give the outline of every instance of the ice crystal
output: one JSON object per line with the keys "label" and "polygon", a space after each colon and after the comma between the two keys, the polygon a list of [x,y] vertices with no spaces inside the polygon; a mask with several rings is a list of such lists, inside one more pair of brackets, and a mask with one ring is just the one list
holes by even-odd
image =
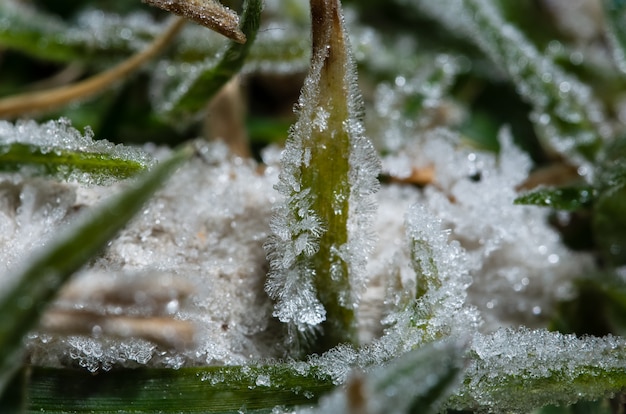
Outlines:
{"label": "ice crystal", "polygon": [[[92,368],[115,364],[131,366],[149,361],[154,366],[178,367],[188,365],[245,363],[248,359],[282,355],[281,336],[272,323],[270,303],[263,290],[266,262],[263,244],[270,231],[268,225],[275,196],[271,184],[275,177],[275,169],[259,175],[254,163],[232,156],[221,144],[198,148],[202,156],[178,172],[134,221],[113,240],[106,251],[72,281],[52,308],[78,312],[95,312],[99,315],[125,316],[141,318],[164,317],[192,323],[195,328],[194,342],[181,349],[173,349],[142,340],[109,338],[104,335],[86,341],[85,337],[42,332],[35,334],[29,343],[30,359],[35,364],[56,366],[68,364],[67,355]],[[53,217],[44,220],[35,215],[28,218],[33,231],[15,236],[26,247],[10,249],[11,243],[4,239],[1,263],[12,257],[26,254],[33,243],[41,243],[40,233],[51,234],[68,220],[66,216],[74,207],[72,200],[78,199],[85,209],[113,191],[116,187],[74,188],[69,184],[58,184],[72,196]],[[131,343],[136,352],[149,358],[126,357],[119,350]],[[33,189],[45,207],[50,201],[43,184]],[[100,366],[93,358],[92,348],[101,343],[104,354]]]}
{"label": "ice crystal", "polygon": [[623,372],[625,361],[623,351],[626,347],[626,343],[623,338],[609,336],[604,338],[590,337],[577,338],[573,335],[564,335],[559,333],[521,328],[519,329],[503,329],[489,335],[477,334],[473,340],[469,353],[471,361],[466,370],[466,381],[456,397],[463,401],[463,407],[478,406],[491,412],[527,412],[530,407],[540,407],[547,404],[571,404],[581,399],[591,400],[606,396],[606,382],[611,376]]}
{"label": "ice crystal", "polygon": [[[337,302],[332,306],[353,312],[365,280],[365,258],[371,248],[369,224],[374,208],[371,196],[377,187],[378,162],[372,145],[365,136],[361,121],[362,103],[356,84],[355,69],[347,38],[343,29],[343,18],[340,14],[325,16],[327,29],[314,29],[314,48],[311,68],[303,86],[298,106],[298,120],[292,128],[283,156],[279,183],[275,187],[285,198],[285,202],[277,207],[271,225],[273,234],[266,245],[271,268],[266,291],[276,301],[275,316],[306,335],[318,329],[317,325],[326,320],[326,309],[323,302]],[[320,284],[325,292],[319,292]]]}
{"label": "ice crystal", "polygon": [[[588,86],[564,71],[549,58],[542,54],[524,35],[519,29],[505,21],[498,8],[489,0],[475,0],[464,2],[446,0],[437,2],[421,1],[414,4],[423,12],[439,21],[449,29],[468,36],[514,82],[518,93],[534,106],[531,118],[537,130],[551,149],[567,157],[577,164],[589,167],[588,160],[593,158],[599,138],[609,136],[612,127],[606,122],[601,108]],[[588,147],[592,147],[591,153],[587,153]],[[584,170],[591,174],[590,168]]]}

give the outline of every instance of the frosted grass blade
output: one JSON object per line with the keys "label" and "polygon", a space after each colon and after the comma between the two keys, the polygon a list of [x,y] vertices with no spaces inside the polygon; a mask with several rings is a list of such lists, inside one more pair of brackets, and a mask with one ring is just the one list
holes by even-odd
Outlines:
{"label": "frosted grass blade", "polygon": [[193,150],[187,146],[178,151],[145,175],[141,177],[126,190],[85,217],[63,234],[45,250],[27,261],[12,285],[4,287],[0,301],[0,343],[0,392],[5,388],[14,371],[21,362],[22,339],[27,332],[34,327],[45,307],[53,298],[65,281],[85,263],[100,251],[113,236],[124,226],[176,168],[179,164],[193,154]]}
{"label": "frosted grass blade", "polygon": [[410,249],[411,263],[415,273],[416,281],[415,295],[411,298],[409,292],[400,292],[399,309],[387,317],[386,323],[395,324],[389,330],[389,334],[398,335],[406,348],[415,348],[445,337],[466,339],[482,324],[477,309],[466,303],[467,288],[473,283],[467,268],[469,261],[466,252],[457,241],[448,241],[449,231],[442,228],[443,223],[423,206],[416,204],[409,209],[406,219],[407,237]]}
{"label": "frosted grass blade", "polygon": [[[91,17],[88,13],[81,15],[78,24],[68,24],[57,17],[15,0],[3,0],[0,4],[0,45],[17,50],[37,58],[61,62],[89,62],[96,61],[110,65],[111,59],[121,59],[142,49],[146,43],[138,39],[144,39],[148,42],[163,30],[162,24],[148,19],[142,19],[107,18],[95,11]],[[134,39],[125,38],[119,35],[122,30],[132,30]],[[91,18],[96,19],[98,23],[86,24]]]}
{"label": "frosted grass blade", "polygon": [[187,119],[206,107],[210,98],[240,70],[255,39],[260,23],[260,17],[263,5],[262,0],[247,0],[244,5],[244,9],[241,21],[241,30],[248,40],[243,44],[231,41],[217,64],[207,63],[198,64],[185,78],[179,86],[165,96],[160,96],[155,102],[158,111],[165,117],[178,122],[182,119]]}
{"label": "frosted grass blade", "polygon": [[589,401],[607,397],[623,389],[626,385],[626,343],[623,338],[610,336],[602,338],[592,337],[578,337],[549,331],[521,329],[504,329],[488,335],[476,334],[468,354],[469,360],[462,387],[451,400],[451,407],[493,412],[528,412],[548,404],[568,405],[580,401]]}
{"label": "frosted grass blade", "polygon": [[606,19],[606,35],[608,43],[611,49],[612,55],[617,67],[622,74],[626,74],[626,2],[619,0],[603,0],[603,5],[604,15]]}
{"label": "frosted grass blade", "polygon": [[575,211],[586,207],[590,207],[594,200],[594,192],[592,187],[588,186],[582,186],[578,187],[544,188],[534,190],[521,195],[514,200],[514,204],[525,205],[534,205],[555,208],[553,209],[568,211]]}
{"label": "frosted grass blade", "polygon": [[298,121],[293,125],[282,159],[282,171],[276,189],[287,198],[285,203],[277,207],[271,225],[273,234],[266,245],[271,268],[265,290],[276,302],[274,315],[289,326],[295,344],[302,338],[310,339],[321,329],[322,335],[317,344],[318,351],[326,350],[340,343],[357,343],[355,312],[359,294],[365,280],[364,270],[367,253],[370,249],[369,223],[376,205],[371,198],[378,185],[379,162],[373,146],[363,134],[361,97],[356,84],[355,68],[338,0],[315,0],[311,2],[313,49],[311,67],[300,95]]}
{"label": "frosted grass blade", "polygon": [[234,366],[169,369],[144,369],[112,371],[95,376],[85,371],[34,367],[28,385],[28,409],[32,412],[61,413],[66,412],[115,413],[119,412],[164,413],[203,413],[270,412],[276,406],[290,407],[314,403],[318,397],[334,387],[330,379],[318,376],[312,371],[307,374],[301,374],[287,365],[276,364],[260,366]]}
{"label": "frosted grass blade", "polygon": [[105,140],[94,140],[92,131],[88,128],[82,133],[75,129],[67,119],[38,124],[33,121],[19,121],[14,124],[6,121],[0,121],[0,172],[19,172],[24,175],[43,175],[69,181],[77,181],[89,184],[103,184],[131,177],[151,166],[153,162],[148,154],[136,148],[113,144]]}
{"label": "frosted grass blade", "polygon": [[0,172],[24,172],[28,174],[50,176],[58,179],[67,180],[87,174],[91,183],[98,184],[113,180],[126,179],[145,169],[145,165],[133,160],[112,157],[108,154],[98,153],[65,151],[61,149],[50,152],[43,151],[39,146],[16,144],[0,145]]}

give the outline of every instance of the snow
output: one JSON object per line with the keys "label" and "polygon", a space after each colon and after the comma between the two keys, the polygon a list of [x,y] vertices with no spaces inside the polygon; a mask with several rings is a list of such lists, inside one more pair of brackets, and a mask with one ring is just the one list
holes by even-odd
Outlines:
{"label": "snow", "polygon": [[[93,369],[105,369],[115,364],[132,365],[139,361],[159,366],[245,363],[253,359],[283,356],[287,349],[280,343],[289,336],[272,316],[279,315],[264,290],[268,261],[279,260],[282,267],[293,266],[297,253],[314,254],[316,236],[324,229],[309,210],[305,190],[294,214],[301,214],[300,222],[283,224],[273,219],[285,201],[272,188],[280,172],[280,148],[268,148],[263,155],[268,167],[261,174],[254,162],[232,156],[223,145],[213,144],[199,148],[200,156],[184,167],[127,228],[109,246],[106,252],[73,280],[56,303],[55,309],[90,311],[103,315],[136,317],[161,315],[194,324],[194,341],[183,351],[160,346],[143,339],[74,336],[35,331],[28,342],[32,363],[57,366],[75,363]],[[367,202],[359,210],[372,216],[377,243],[358,248],[367,250],[367,278],[358,312],[361,339],[379,356],[356,355],[355,350],[344,349],[343,363],[332,362],[337,378],[345,380],[352,366],[383,360],[428,340],[428,334],[400,328],[411,316],[408,305],[420,287],[416,282],[416,267],[411,257],[419,257],[426,252],[409,250],[407,240],[425,240],[435,255],[435,263],[444,288],[430,287],[421,304],[433,317],[426,322],[432,334],[439,331],[465,338],[477,330],[486,334],[521,325],[541,327],[557,299],[569,298],[571,278],[593,267],[590,257],[568,251],[546,221],[545,209],[513,205],[516,185],[525,178],[531,161],[513,145],[506,129],[501,133],[501,153],[496,155],[463,146],[458,135],[444,128],[427,133],[388,156],[411,168],[433,165],[436,183],[423,189],[399,184],[384,185],[376,196],[380,207],[375,214]],[[1,211],[3,280],[10,280],[10,270],[34,249],[45,246],[58,228],[73,220],[77,210],[88,209],[125,184],[102,186],[79,183],[63,183],[11,175],[3,178]],[[298,318],[299,325],[316,325],[326,316],[303,269],[292,267],[283,312]],[[44,135],[51,145],[67,138],[66,146],[93,143],[65,123],[2,125],[16,140],[18,130],[31,140]],[[271,238],[286,237],[295,229],[303,234],[278,255],[265,256],[264,244]],[[297,180],[281,180],[282,185],[291,190],[298,187]],[[131,347],[143,358],[128,357],[124,347]],[[109,144],[101,143],[108,151],[119,151]],[[167,150],[158,150],[153,157],[160,158]],[[351,223],[357,230],[363,223]],[[363,240],[374,240],[370,233]]]}

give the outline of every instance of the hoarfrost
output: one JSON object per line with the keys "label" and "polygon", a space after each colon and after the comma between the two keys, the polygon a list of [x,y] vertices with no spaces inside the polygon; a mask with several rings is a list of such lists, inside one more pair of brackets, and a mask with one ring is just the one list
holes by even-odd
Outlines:
{"label": "hoarfrost", "polygon": [[[21,120],[14,123],[0,120],[0,146],[7,146],[13,144],[20,144],[30,146],[43,153],[67,151],[73,152],[94,153],[106,155],[116,159],[132,161],[144,167],[148,167],[153,164],[152,158],[145,152],[133,147],[113,144],[105,140],[93,140],[93,130],[87,127],[84,134],[72,127],[68,119],[61,118],[57,121],[50,121],[40,124],[32,120],[28,121]],[[66,172],[61,169],[63,180],[82,182],[88,184],[103,184],[113,181],[104,174],[99,175],[95,172],[91,174],[86,174],[77,169],[72,171],[68,167]],[[25,174],[29,173],[25,167],[21,172]]]}
{"label": "hoarfrost", "polygon": [[[488,335],[476,334],[469,349],[470,361],[466,369],[466,380],[457,394],[463,402],[463,407],[472,406],[479,406],[489,411],[527,412],[530,407],[540,407],[547,404],[571,404],[582,399],[591,400],[606,397],[605,384],[592,379],[601,376],[600,372],[611,373],[622,373],[626,362],[623,351],[626,347],[626,341],[622,338],[610,336],[602,338],[592,337],[577,338],[573,335],[566,335],[554,332],[522,328],[518,329],[503,329]],[[573,384],[580,381],[585,381],[584,391]],[[518,389],[522,392],[511,392],[511,389]]]}
{"label": "hoarfrost", "polygon": [[[154,318],[190,323],[194,328],[193,342],[179,349],[169,349],[145,340],[117,339],[101,335],[80,336],[36,331],[29,341],[30,362],[41,365],[71,365],[72,361],[91,369],[106,369],[110,364],[128,366],[139,363],[176,368],[183,365],[240,364],[250,360],[282,355],[281,331],[271,317],[272,307],[263,290],[266,268],[263,244],[270,231],[268,224],[274,196],[272,190],[273,173],[259,174],[254,163],[231,156],[224,146],[218,144],[199,148],[201,155],[179,171],[132,222],[87,269],[77,275],[52,308],[76,313],[78,318],[86,312],[105,317]],[[35,242],[39,243],[43,226],[49,235],[68,221],[68,212],[75,208],[74,199],[93,204],[115,191],[115,187],[80,187],[59,183],[60,188],[79,195],[63,203],[63,211],[46,221],[36,216],[29,217],[32,226],[40,230],[14,236],[27,246],[19,249],[4,240],[1,263],[6,263],[8,258],[26,255]],[[39,197],[48,198],[43,185],[36,188]],[[99,353],[95,344],[100,344],[103,353],[98,364],[94,355]],[[129,345],[134,350],[132,354],[122,353]]]}
{"label": "hoarfrost", "polygon": [[[364,285],[366,256],[372,247],[369,224],[376,206],[371,197],[378,187],[377,181],[378,163],[376,152],[368,139],[363,136],[364,129],[360,119],[364,107],[356,82],[356,71],[348,40],[343,31],[332,33],[329,29],[316,40],[322,45],[329,45],[334,36],[342,36],[344,40],[333,43],[334,55],[329,59],[330,47],[319,47],[312,59],[311,68],[303,86],[298,104],[298,121],[293,125],[282,156],[282,167],[279,181],[275,187],[286,200],[277,206],[271,224],[273,234],[266,245],[270,267],[266,289],[271,298],[277,301],[274,315],[284,322],[291,322],[299,332],[311,333],[317,329],[316,325],[325,320],[325,314],[313,281],[317,277],[316,271],[307,260],[318,252],[320,239],[328,229],[322,215],[313,208],[316,198],[321,196],[301,182],[304,169],[316,168],[311,159],[311,148],[324,150],[325,146],[311,139],[313,134],[323,132],[339,141],[339,135],[346,134],[349,140],[346,150],[350,154],[333,154],[334,158],[348,157],[349,167],[347,177],[331,177],[326,180],[347,180],[336,185],[331,203],[345,204],[347,191],[348,207],[347,229],[349,238],[346,244],[330,246],[329,252],[332,256],[331,276],[338,280],[348,279],[349,283],[340,299],[340,305],[353,310]],[[344,67],[333,70],[341,74],[341,79],[331,80],[339,85],[321,86],[325,65],[340,65],[332,59],[337,59]],[[346,120],[333,120],[333,126],[329,125],[330,108],[324,108],[334,99],[338,99],[335,105],[347,107]],[[337,274],[343,272],[344,263],[348,268],[348,275]],[[331,204],[333,211],[343,209]],[[321,89],[331,87],[342,92]]]}
{"label": "hoarfrost", "polygon": [[[601,138],[609,135],[612,128],[605,119],[600,104],[593,96],[590,88],[562,70],[547,57],[541,54],[537,49],[517,28],[505,21],[497,7],[489,0],[474,0],[463,2],[448,0],[435,2],[423,1],[412,3],[403,0],[402,3],[415,7],[457,33],[466,35],[473,40],[494,63],[509,76],[516,86],[517,92],[533,105],[531,119],[549,147],[553,150],[567,157],[577,165],[589,166],[589,162],[578,149],[596,141],[598,131]],[[591,172],[590,168],[585,170]]]}

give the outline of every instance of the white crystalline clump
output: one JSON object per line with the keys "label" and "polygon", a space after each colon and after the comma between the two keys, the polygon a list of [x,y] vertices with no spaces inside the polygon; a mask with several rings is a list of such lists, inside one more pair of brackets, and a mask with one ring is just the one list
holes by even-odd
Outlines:
{"label": "white crystalline clump", "polygon": [[[530,326],[542,326],[543,315],[551,313],[555,300],[567,298],[571,293],[571,279],[592,268],[592,260],[588,255],[572,253],[563,245],[557,232],[548,225],[548,210],[539,207],[513,205],[517,193],[516,188],[526,177],[531,164],[527,156],[512,145],[510,135],[504,130],[500,137],[501,149],[499,158],[495,159],[475,151],[453,151],[451,147],[455,143],[442,141],[432,149],[425,149],[437,172],[437,181],[443,186],[443,192],[433,187],[426,188],[426,202],[431,210],[451,226],[453,237],[461,241],[471,255],[474,283],[469,289],[469,300],[480,309],[486,322],[485,329],[494,329],[503,324],[507,326],[521,323]],[[435,158],[434,152],[450,154],[444,158]]]}
{"label": "white crystalline clump", "polygon": [[[399,235],[403,228],[402,216],[410,204],[421,203],[433,215],[443,221],[444,227],[450,229],[450,239],[459,241],[467,254],[467,268],[474,281],[468,289],[468,302],[478,308],[484,323],[481,330],[492,331],[504,326],[518,326],[543,327],[556,301],[572,297],[572,279],[594,268],[591,255],[571,252],[564,246],[558,234],[548,223],[549,209],[512,204],[518,194],[516,189],[526,178],[531,166],[530,158],[512,144],[510,134],[504,129],[500,135],[501,149],[499,156],[464,146],[458,134],[445,129],[436,129],[426,133],[382,161],[384,166],[401,163],[406,170],[432,168],[434,172],[434,182],[421,190],[406,186],[390,185],[384,187],[380,194],[381,207],[376,228],[380,241],[370,258],[371,282],[364,296],[364,305],[360,311],[365,315],[377,315],[381,310],[378,304],[386,289],[396,292],[399,288],[393,280],[399,280],[401,287],[415,289],[411,277],[409,253]],[[399,299],[387,298],[386,311],[392,310]]]}
{"label": "white crystalline clump", "polygon": [[472,335],[482,323],[476,309],[466,304],[467,289],[472,283],[465,251],[456,240],[448,241],[450,232],[442,228],[442,222],[421,205],[413,205],[407,214],[406,223],[408,243],[410,247],[410,258],[416,281],[415,291],[404,292],[405,298],[399,298],[400,311],[391,314],[382,322],[392,325],[385,334],[391,337],[396,336],[403,342],[402,347],[407,350],[440,337],[449,337],[466,338]]}
{"label": "white crystalline clump", "polygon": [[[131,223],[110,244],[104,253],[74,279],[67,290],[77,292],[93,291],[78,298],[67,294],[52,306],[56,309],[96,312],[105,315],[129,315],[133,317],[165,317],[193,324],[195,331],[193,343],[183,349],[170,349],[142,340],[78,337],[52,333],[35,335],[29,343],[30,362],[41,365],[69,365],[73,359],[88,368],[105,368],[112,364],[127,366],[149,362],[152,366],[179,367],[183,365],[240,364],[250,360],[283,355],[281,331],[272,319],[272,306],[263,289],[266,271],[266,262],[263,244],[270,231],[268,224],[274,197],[272,187],[275,171],[266,175],[258,173],[256,163],[231,156],[225,146],[217,144],[199,148],[202,158],[197,157],[171,177],[167,184]],[[64,188],[77,188],[79,199],[86,203],[97,203],[104,193],[117,191],[110,187],[84,188],[69,184],[58,184]],[[45,226],[52,233],[67,221],[64,215],[74,206],[69,200],[63,212],[46,221],[36,215],[29,218],[31,227]],[[10,244],[2,244],[0,263],[18,254],[29,255],[29,251],[9,249]],[[112,285],[125,290],[116,294],[114,287],[104,289],[102,273],[110,275]],[[40,234],[32,231],[32,235],[20,234],[19,238],[31,244]],[[95,344],[102,344],[102,358],[94,358]],[[123,354],[121,350],[133,343],[133,354]],[[38,194],[48,204],[46,193],[39,187]],[[147,289],[140,286],[150,281],[155,285]]]}

